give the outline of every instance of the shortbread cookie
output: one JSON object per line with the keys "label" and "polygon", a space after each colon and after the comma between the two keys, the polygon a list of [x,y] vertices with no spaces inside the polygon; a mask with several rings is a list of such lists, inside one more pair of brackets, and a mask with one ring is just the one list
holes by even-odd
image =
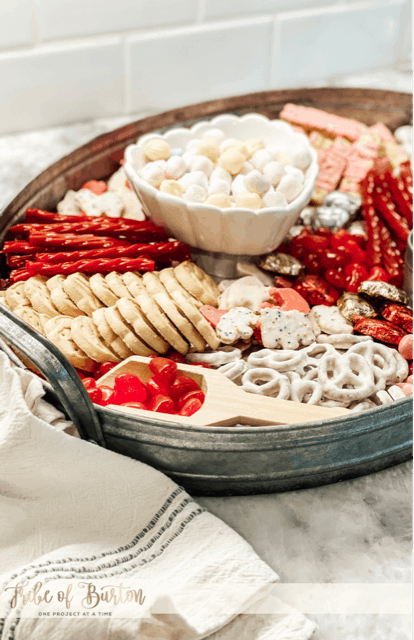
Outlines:
{"label": "shortbread cookie", "polygon": [[220,341],[216,333],[208,322],[203,317],[196,306],[191,302],[191,298],[184,293],[181,286],[171,273],[174,269],[165,269],[158,273],[161,280],[169,294],[175,302],[182,313],[186,316],[212,349],[215,350],[219,346]]}
{"label": "shortbread cookie", "polygon": [[35,310],[52,318],[61,315],[51,300],[50,293],[46,285],[47,279],[48,278],[38,275],[28,279],[24,284],[24,292],[27,298],[29,298],[31,305]]}
{"label": "shortbread cookie", "polygon": [[92,317],[92,313],[97,309],[103,306],[99,300],[94,294],[89,283],[89,279],[83,274],[79,273],[75,273],[68,276],[62,284],[64,290],[77,307],[87,315]]}
{"label": "shortbread cookie", "polygon": [[123,276],[117,272],[111,272],[105,276],[105,280],[111,290],[118,298],[127,297],[132,297],[130,292],[127,288],[123,280]]}
{"label": "shortbread cookie", "polygon": [[174,268],[174,274],[181,285],[195,297],[200,300],[205,304],[217,306],[217,300],[220,292],[216,283],[203,271],[195,264],[189,261],[185,261]]}
{"label": "shortbread cookie", "polygon": [[9,308],[9,306],[6,300],[5,295],[6,292],[4,291],[0,291],[0,304],[4,305],[5,307]]}
{"label": "shortbread cookie", "polygon": [[152,355],[153,351],[137,337],[132,327],[122,316],[116,306],[115,306],[104,309],[106,319],[111,328],[123,341],[135,355],[146,356]]}
{"label": "shortbread cookie", "polygon": [[72,323],[75,319],[65,316],[58,316],[47,321],[44,326],[44,330],[47,338],[60,350],[74,367],[87,371],[93,371],[95,367],[94,361],[73,341],[71,331]]}
{"label": "shortbread cookie", "polygon": [[24,290],[25,282],[19,282],[9,287],[5,292],[5,300],[9,309],[13,310],[19,306],[31,306],[31,303]]}
{"label": "shortbread cookie", "polygon": [[173,290],[177,290],[181,292],[187,300],[190,303],[198,308],[200,308],[204,304],[187,291],[179,282],[176,277],[174,272],[174,268],[170,268],[162,269],[159,273],[160,280],[169,294]]}
{"label": "shortbread cookie", "polygon": [[45,335],[44,325],[50,318],[44,314],[40,314],[31,307],[26,305],[21,305],[14,309],[14,313],[18,316],[33,328],[43,335]]}
{"label": "shortbread cookie", "polygon": [[204,339],[187,318],[182,314],[174,300],[170,297],[159,279],[158,274],[147,272],[143,277],[143,282],[149,293],[161,308],[165,314],[170,320],[190,343],[196,352],[203,352],[205,348],[206,344]]}
{"label": "shortbread cookie", "polygon": [[98,362],[103,362],[107,361],[116,362],[120,362],[119,358],[115,353],[105,342],[102,338],[97,329],[92,318],[80,316],[72,320],[71,329],[71,336],[74,341],[89,357]]}
{"label": "shortbread cookie", "polygon": [[98,299],[104,304],[109,307],[115,305],[119,298],[114,293],[109,286],[102,274],[97,273],[91,276],[89,280],[89,284],[92,290]]}
{"label": "shortbread cookie", "polygon": [[81,315],[85,315],[72,301],[64,290],[62,285],[66,278],[64,275],[56,275],[49,279],[46,284],[50,292],[50,296],[53,303],[60,313],[66,316],[77,317]]}
{"label": "shortbread cookie", "polygon": [[138,336],[141,339],[158,353],[164,354],[168,351],[169,345],[156,331],[142,312],[138,304],[130,298],[122,298],[118,301],[116,306],[124,319],[131,325]]}
{"label": "shortbread cookie", "polygon": [[141,276],[134,272],[128,272],[122,275],[122,279],[126,286],[130,294],[135,298],[139,291],[146,290],[142,280]]}
{"label": "shortbread cookie", "polygon": [[183,355],[184,355],[188,352],[189,346],[187,342],[182,337],[158,305],[148,293],[146,289],[138,292],[136,299],[141,309],[147,318],[150,318],[152,323],[157,330],[174,349]]}
{"label": "shortbread cookie", "polygon": [[93,313],[92,318],[100,334],[104,340],[119,357],[123,360],[130,357],[134,354],[123,341],[111,328],[105,317],[105,308],[100,308]]}

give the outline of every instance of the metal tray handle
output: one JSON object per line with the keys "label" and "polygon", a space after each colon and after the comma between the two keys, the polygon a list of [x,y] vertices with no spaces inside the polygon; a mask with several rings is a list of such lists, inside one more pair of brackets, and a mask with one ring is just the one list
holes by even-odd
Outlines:
{"label": "metal tray handle", "polygon": [[65,412],[73,422],[78,431],[81,438],[93,441],[106,448],[105,442],[98,415],[75,369],[58,348],[3,305],[0,303],[0,336],[19,350],[37,367],[49,382],[57,396]]}

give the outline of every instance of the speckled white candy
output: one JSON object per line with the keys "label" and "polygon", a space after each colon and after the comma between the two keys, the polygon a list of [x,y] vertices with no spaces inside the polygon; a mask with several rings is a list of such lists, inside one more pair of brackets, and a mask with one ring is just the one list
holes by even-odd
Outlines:
{"label": "speckled white candy", "polygon": [[288,203],[292,202],[302,191],[303,187],[299,179],[294,176],[286,174],[288,175],[283,176],[276,190],[284,194]]}
{"label": "speckled white candy", "polygon": [[265,165],[274,160],[273,156],[269,152],[264,149],[259,149],[261,150],[256,151],[250,160],[251,163],[257,170],[262,171]]}
{"label": "speckled white candy", "polygon": [[225,195],[230,195],[230,185],[228,181],[217,178],[210,181],[210,184],[208,188],[208,195],[217,193],[221,193]]}
{"label": "speckled white candy", "polygon": [[207,196],[207,191],[203,187],[198,184],[191,184],[184,193],[183,198],[190,202],[194,202],[203,203]]}
{"label": "speckled white candy", "polygon": [[195,155],[189,160],[189,164],[191,171],[202,171],[209,179],[214,169],[214,164],[210,159],[205,156]]}
{"label": "speckled white candy", "polygon": [[240,173],[240,174],[244,176],[254,170],[254,167],[252,163],[248,161],[246,161]]}
{"label": "speckled white candy", "polygon": [[291,175],[295,177],[297,177],[301,184],[305,183],[304,182],[304,173],[299,169],[291,165],[287,165],[285,168],[286,174]]}
{"label": "speckled white candy", "polygon": [[187,169],[187,163],[181,156],[175,155],[169,158],[166,163],[164,170],[164,175],[166,179],[173,179],[177,180],[183,176]]}
{"label": "speckled white candy", "polygon": [[296,310],[288,311],[284,311],[274,308],[260,309],[261,322],[261,334],[263,345],[268,348],[296,349],[302,344],[306,346],[312,343],[315,339],[315,335],[312,329],[311,322],[309,316]]}
{"label": "speckled white candy", "polygon": [[329,307],[324,305],[318,305],[313,307],[310,313],[315,319],[322,331],[327,334],[349,334],[353,333],[353,324],[345,319],[340,312],[338,307],[333,306]]}
{"label": "speckled white candy", "polygon": [[270,190],[262,196],[263,207],[283,207],[287,206],[287,201],[283,193],[277,192],[272,189],[268,189]]}
{"label": "speckled white candy", "polygon": [[196,184],[202,187],[206,192],[208,188],[208,181],[207,177],[204,172],[200,171],[195,171],[193,172],[187,173],[182,176],[179,181],[185,192],[192,185]]}
{"label": "speckled white candy", "polygon": [[245,184],[244,179],[246,177],[240,174],[239,175],[235,177],[232,183],[231,188],[231,192],[233,196],[236,196],[242,193],[244,193],[248,192],[248,190]]}
{"label": "speckled white candy", "polygon": [[253,170],[248,174],[244,177],[244,184],[248,191],[261,195],[267,192],[271,186],[269,180],[261,173],[257,170]]}
{"label": "speckled white candy", "polygon": [[210,177],[210,181],[212,181],[215,179],[219,179],[227,181],[231,186],[233,179],[230,173],[220,167],[216,167],[212,173]]}
{"label": "speckled white candy", "polygon": [[257,317],[252,311],[244,307],[236,307],[231,310],[221,318],[216,328],[216,332],[221,341],[225,344],[231,344],[240,339],[249,339],[253,333],[255,321],[256,321]]}
{"label": "speckled white candy", "polygon": [[211,139],[218,143],[219,145],[225,140],[225,136],[224,132],[220,129],[216,128],[217,129],[211,129],[205,132],[202,136],[203,139]]}
{"label": "speckled white candy", "polygon": [[297,145],[290,153],[290,157],[291,165],[305,171],[308,167],[311,162],[311,155],[308,149],[303,145]]}
{"label": "speckled white candy", "polygon": [[277,187],[277,186],[282,178],[286,173],[285,168],[280,162],[273,161],[266,164],[263,169],[263,175],[268,179],[270,183],[273,187]]}
{"label": "speckled white candy", "polygon": [[155,163],[149,163],[145,165],[142,169],[140,174],[142,178],[155,188],[158,188],[164,179],[164,169],[160,167],[158,163],[154,162]]}

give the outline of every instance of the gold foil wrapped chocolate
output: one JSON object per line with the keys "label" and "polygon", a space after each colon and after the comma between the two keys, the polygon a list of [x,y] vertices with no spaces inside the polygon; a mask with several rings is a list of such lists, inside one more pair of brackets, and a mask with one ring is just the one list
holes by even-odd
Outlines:
{"label": "gold foil wrapped chocolate", "polygon": [[262,269],[276,273],[280,275],[293,276],[295,277],[301,275],[305,269],[304,265],[297,259],[292,256],[282,253],[272,253],[260,257],[258,264]]}
{"label": "gold foil wrapped chocolate", "polygon": [[354,316],[359,315],[369,318],[374,318],[379,315],[374,306],[368,301],[359,296],[355,293],[346,292],[337,300],[337,305],[342,316],[348,321],[353,322]]}
{"label": "gold foil wrapped chocolate", "polygon": [[385,302],[393,302],[405,305],[407,305],[408,301],[407,294],[393,285],[382,281],[372,281],[368,280],[362,282],[358,289],[358,294],[372,302],[376,302],[380,303]]}

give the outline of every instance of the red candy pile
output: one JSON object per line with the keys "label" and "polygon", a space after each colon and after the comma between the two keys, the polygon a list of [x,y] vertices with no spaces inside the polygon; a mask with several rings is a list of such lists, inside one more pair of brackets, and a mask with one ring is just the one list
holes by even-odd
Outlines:
{"label": "red candy pile", "polygon": [[102,376],[115,366],[113,363],[102,363],[94,378],[83,378],[83,383],[92,401],[96,404],[103,406],[111,404],[162,413],[173,414],[188,417],[197,412],[203,406],[205,395],[195,380],[177,369],[177,364],[173,359],[155,356],[149,362],[149,368],[153,375],[146,382],[142,382],[138,376],[130,373],[121,373],[115,376],[113,389],[107,385],[96,386],[96,377]]}

